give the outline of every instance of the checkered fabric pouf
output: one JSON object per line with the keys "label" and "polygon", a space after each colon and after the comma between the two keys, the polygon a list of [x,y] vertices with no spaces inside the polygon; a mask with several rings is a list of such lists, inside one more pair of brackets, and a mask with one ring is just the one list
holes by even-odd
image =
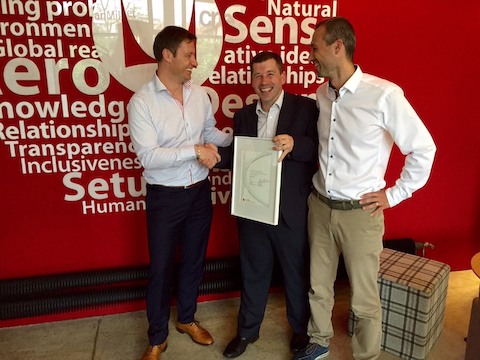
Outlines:
{"label": "checkered fabric pouf", "polygon": [[[380,256],[380,267],[378,283],[382,307],[382,350],[393,354],[407,360],[417,360],[424,359],[440,334],[443,327],[449,273],[451,268],[443,263],[422,257],[384,248]],[[356,320],[352,311],[350,309],[349,320],[349,334],[352,335]]]}

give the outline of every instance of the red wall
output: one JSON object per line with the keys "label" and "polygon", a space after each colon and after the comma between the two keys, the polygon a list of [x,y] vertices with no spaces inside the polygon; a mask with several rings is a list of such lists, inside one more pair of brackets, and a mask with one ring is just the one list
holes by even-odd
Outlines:
{"label": "red wall", "polygon": [[[2,165],[0,184],[3,205],[0,214],[0,279],[5,279],[143,264],[148,263],[144,213],[140,211],[111,212],[104,214],[82,213],[82,201],[113,202],[139,201],[143,196],[127,191],[126,183],[129,177],[139,190],[141,171],[137,168],[117,170],[111,166],[84,171],[70,182],[66,180],[71,172],[22,174],[21,161],[49,161],[52,157],[35,155],[35,144],[119,142],[119,136],[82,139],[36,139],[12,140],[12,134],[22,120],[27,126],[53,121],[56,125],[93,124],[98,120],[111,126],[113,115],[101,115],[41,117],[37,113],[30,117],[8,116],[4,106],[36,102],[59,101],[62,94],[67,96],[70,109],[76,101],[87,104],[99,100],[99,94],[87,94],[91,87],[98,92],[105,73],[92,66],[101,66],[112,73],[112,67],[96,56],[93,45],[99,43],[91,37],[65,36],[51,38],[8,35],[0,34],[0,113],[0,161]],[[480,33],[477,25],[480,12],[480,2],[468,0],[455,3],[429,0],[422,1],[332,0],[321,4],[336,8],[336,15],[349,17],[356,29],[357,45],[355,60],[363,70],[398,83],[432,134],[438,148],[431,179],[413,198],[386,212],[386,239],[412,237],[417,241],[434,243],[435,249],[426,251],[428,257],[447,263],[455,270],[470,269],[470,258],[479,250],[479,162],[476,149],[479,130],[479,117],[474,109],[479,78],[475,51]],[[272,2],[283,5],[284,13],[268,15],[268,1],[238,0],[235,4],[247,6],[243,12],[235,11],[232,18],[232,0],[216,0],[217,17],[208,17],[197,4],[196,13],[197,35],[201,35],[201,21],[222,20],[224,40],[215,71],[246,69],[239,59],[227,64],[226,53],[238,49],[286,51],[309,51],[308,44],[301,44],[301,38],[308,36],[316,20],[304,15],[290,17],[288,4],[319,4],[310,0]],[[225,183],[212,189],[217,203],[208,253],[209,258],[238,254],[235,224],[229,214],[229,201],[221,205],[221,199],[229,196],[228,173],[219,172]],[[253,92],[250,86],[223,78],[224,85],[207,80],[202,84],[214,90],[220,104],[216,116],[220,129],[231,126],[231,114],[224,103],[234,108],[234,99],[239,98],[239,108]],[[27,44],[28,37],[39,44],[52,44],[59,38],[65,48],[75,45],[84,46],[89,51],[49,57],[6,53],[7,44]],[[74,1],[76,12],[52,8],[48,20],[46,7],[41,7],[38,23],[90,24],[99,22],[95,14],[81,14],[80,1]],[[125,106],[133,92],[124,81],[128,77],[111,73],[102,94],[106,103],[122,102]],[[264,28],[271,21],[273,28],[284,18],[292,18],[301,29],[292,43],[285,32],[279,41]],[[32,23],[34,15],[16,14],[0,5],[0,21]],[[75,155],[76,160],[134,159],[132,152],[107,154]],[[49,59],[58,62],[62,57],[69,67],[58,73],[60,91],[54,91],[55,76],[47,64]],[[387,176],[391,184],[396,178],[404,161],[398,152],[394,152]],[[298,81],[286,85],[288,91],[313,95],[318,84],[305,87]],[[126,57],[128,65],[153,61],[138,48],[133,58]],[[136,46],[131,35],[115,46],[125,47],[131,54]],[[314,71],[310,64],[290,63],[295,71]],[[19,154],[21,144],[29,147],[26,155]],[[78,86],[78,72],[83,76],[85,86]],[[39,85],[35,94],[24,93],[35,85]],[[114,185],[116,174],[125,180]],[[12,76],[23,88],[13,87]],[[243,39],[241,23],[248,29]],[[84,1],[90,10],[94,1]],[[131,7],[125,6],[125,14],[133,11]],[[70,196],[81,198],[74,201],[66,200]],[[38,71],[24,66],[32,63]],[[209,57],[199,54],[199,62]],[[264,45],[259,43],[269,37],[269,42]],[[126,116],[119,124],[127,124]],[[77,68],[82,63],[87,69]]]}
{"label": "red wall", "polygon": [[[480,197],[479,185],[480,165],[476,141],[480,130],[480,118],[474,108],[478,92],[473,88],[480,78],[476,71],[474,50],[476,40],[480,34],[479,28],[475,25],[480,14],[480,2],[469,0],[453,4],[443,1],[428,1],[419,2],[409,1],[397,1],[393,2],[371,1],[363,2],[364,11],[350,4],[344,4],[340,13],[352,20],[355,25],[358,39],[356,61],[361,64],[363,69],[401,84],[408,98],[433,135],[438,149],[431,177],[426,186],[415,194],[413,198],[386,212],[386,238],[409,236],[419,241],[433,243],[437,248],[426,252],[428,256],[448,264],[455,270],[470,269],[470,259],[480,248],[480,212],[476,205]],[[388,176],[393,182],[403,162],[399,157],[394,156]]]}

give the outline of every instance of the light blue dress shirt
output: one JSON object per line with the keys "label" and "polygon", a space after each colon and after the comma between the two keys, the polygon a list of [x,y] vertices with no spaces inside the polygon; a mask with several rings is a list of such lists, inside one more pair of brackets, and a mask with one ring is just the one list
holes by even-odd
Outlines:
{"label": "light blue dress shirt", "polygon": [[209,169],[197,161],[194,145],[212,143],[218,146],[228,146],[232,141],[232,135],[216,128],[216,121],[214,117],[210,100],[206,92],[199,86],[194,84],[190,81],[185,83],[183,87],[183,104],[176,100],[170,93],[156,75],[133,95],[128,104],[128,117],[131,139],[137,155],[144,169],[143,176],[148,184],[157,184],[167,186],[187,186],[205,179],[208,175]]}

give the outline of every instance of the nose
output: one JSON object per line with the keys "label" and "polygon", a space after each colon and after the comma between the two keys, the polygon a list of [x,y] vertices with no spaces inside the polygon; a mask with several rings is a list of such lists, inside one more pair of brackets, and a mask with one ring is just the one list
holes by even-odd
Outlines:
{"label": "nose", "polygon": [[195,69],[196,67],[197,69],[198,63],[195,56],[194,56],[192,60],[192,65]]}

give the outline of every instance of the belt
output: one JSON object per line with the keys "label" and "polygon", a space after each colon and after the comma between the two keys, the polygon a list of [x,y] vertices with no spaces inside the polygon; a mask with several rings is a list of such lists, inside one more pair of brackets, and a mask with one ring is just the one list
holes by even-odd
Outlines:
{"label": "belt", "polygon": [[181,186],[168,186],[157,184],[147,184],[150,186],[159,188],[172,189],[190,189],[198,186],[204,183],[208,178],[205,179],[200,181],[189,185]]}
{"label": "belt", "polygon": [[326,197],[321,194],[314,188],[312,190],[312,194],[320,200],[326,204],[332,209],[337,210],[345,210],[360,209],[367,204],[360,204],[358,200],[333,200]]}

